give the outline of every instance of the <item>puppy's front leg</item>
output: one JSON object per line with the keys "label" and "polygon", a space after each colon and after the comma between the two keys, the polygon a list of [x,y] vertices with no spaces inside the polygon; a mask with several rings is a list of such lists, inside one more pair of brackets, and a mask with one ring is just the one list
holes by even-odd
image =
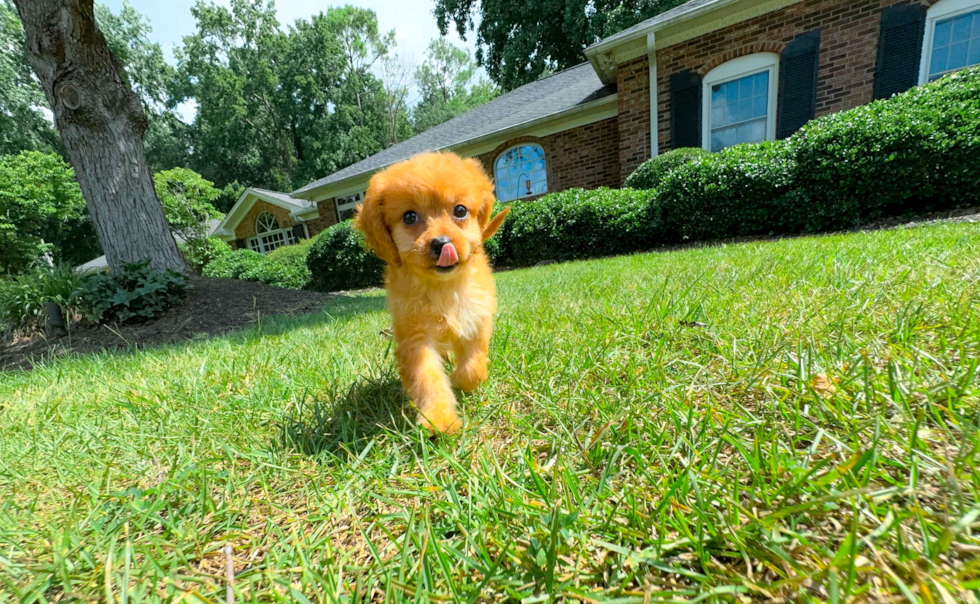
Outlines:
{"label": "puppy's front leg", "polygon": [[469,340],[458,341],[455,345],[456,365],[450,377],[453,386],[467,392],[475,390],[488,377],[488,351],[492,330],[492,320],[488,317],[483,322],[475,337]]}
{"label": "puppy's front leg", "polygon": [[396,353],[401,379],[408,395],[419,411],[418,422],[428,429],[450,434],[455,433],[462,425],[456,413],[454,396],[443,368],[441,355],[421,334],[398,343]]}

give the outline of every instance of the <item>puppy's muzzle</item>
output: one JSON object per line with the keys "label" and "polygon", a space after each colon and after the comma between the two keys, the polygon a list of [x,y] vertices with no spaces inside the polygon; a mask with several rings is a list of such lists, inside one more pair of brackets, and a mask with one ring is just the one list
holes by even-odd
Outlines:
{"label": "puppy's muzzle", "polygon": [[459,261],[457,252],[450,238],[445,236],[441,236],[433,239],[430,243],[430,251],[437,259],[435,270],[442,272],[448,272],[455,268]]}

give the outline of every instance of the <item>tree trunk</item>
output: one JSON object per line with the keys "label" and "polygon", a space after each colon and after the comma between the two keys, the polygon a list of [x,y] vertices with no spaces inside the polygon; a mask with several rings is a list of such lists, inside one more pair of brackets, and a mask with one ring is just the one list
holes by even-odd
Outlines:
{"label": "tree trunk", "polygon": [[162,206],[154,190],[151,175],[145,158],[143,142],[147,119],[139,98],[120,74],[120,63],[110,50],[95,21],[92,0],[15,0],[26,35],[28,57],[53,111],[54,117],[110,267],[116,271],[122,264],[149,259],[153,268],[186,271],[185,265],[164,215]]}

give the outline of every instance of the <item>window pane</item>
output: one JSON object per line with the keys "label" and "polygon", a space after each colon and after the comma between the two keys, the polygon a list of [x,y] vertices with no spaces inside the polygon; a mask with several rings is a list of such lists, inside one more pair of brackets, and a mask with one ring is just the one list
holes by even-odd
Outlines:
{"label": "window pane", "polygon": [[956,43],[951,46],[948,66],[947,67],[948,70],[952,70],[961,68],[967,66],[967,58],[969,46],[969,42],[965,42],[961,43]]}
{"label": "window pane", "polygon": [[736,144],[747,142],[758,142],[766,139],[769,108],[769,70],[758,73],[712,87],[711,126],[711,150],[717,151]]}
{"label": "window pane", "polygon": [[947,46],[950,44],[950,35],[952,27],[952,23],[949,21],[944,21],[946,22],[937,23],[935,28],[933,48]]}
{"label": "window pane", "polygon": [[930,65],[930,74],[939,74],[945,72],[947,63],[949,49],[947,46],[942,48],[934,49]]}
{"label": "window pane", "polygon": [[980,64],[980,11],[973,12],[936,23],[933,33],[933,39],[929,69],[929,80],[935,80],[947,72],[968,66]]}
{"label": "window pane", "polygon": [[500,156],[495,163],[496,194],[499,200],[508,201],[542,193],[547,191],[546,163],[544,157],[543,148],[537,145],[527,144],[507,151]]}
{"label": "window pane", "polygon": [[952,41],[954,44],[958,42],[968,41],[970,38],[972,22],[972,15],[966,15],[964,16],[953,20],[952,25]]}

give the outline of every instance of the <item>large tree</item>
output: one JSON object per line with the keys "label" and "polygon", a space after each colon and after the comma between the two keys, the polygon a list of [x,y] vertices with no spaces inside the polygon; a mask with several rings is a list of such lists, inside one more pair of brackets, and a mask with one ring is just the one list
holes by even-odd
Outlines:
{"label": "large tree", "polygon": [[467,51],[454,46],[443,38],[438,38],[431,42],[426,53],[426,60],[415,70],[415,79],[421,98],[412,113],[413,120],[416,132],[422,132],[491,100],[498,94],[497,88],[491,83],[484,80],[473,82],[477,68],[476,64]]}
{"label": "large tree", "polygon": [[154,189],[143,146],[148,121],[141,101],[121,71],[122,64],[109,48],[97,24],[92,0],[15,0],[26,35],[26,53],[51,108],[69,160],[73,167],[110,267],[115,269],[126,263],[149,259],[154,268],[184,271],[185,265],[165,219],[163,209]]}
{"label": "large tree", "polygon": [[[618,31],[684,3],[687,0],[539,0],[535,2],[516,2],[512,0],[436,0],[435,14],[441,33],[445,35],[452,24],[464,40],[469,32],[475,31],[477,46],[476,60],[485,67],[491,79],[506,91],[534,80],[551,71],[570,67],[585,61],[584,50],[587,46]],[[473,15],[479,15],[479,26],[475,25]]]}

